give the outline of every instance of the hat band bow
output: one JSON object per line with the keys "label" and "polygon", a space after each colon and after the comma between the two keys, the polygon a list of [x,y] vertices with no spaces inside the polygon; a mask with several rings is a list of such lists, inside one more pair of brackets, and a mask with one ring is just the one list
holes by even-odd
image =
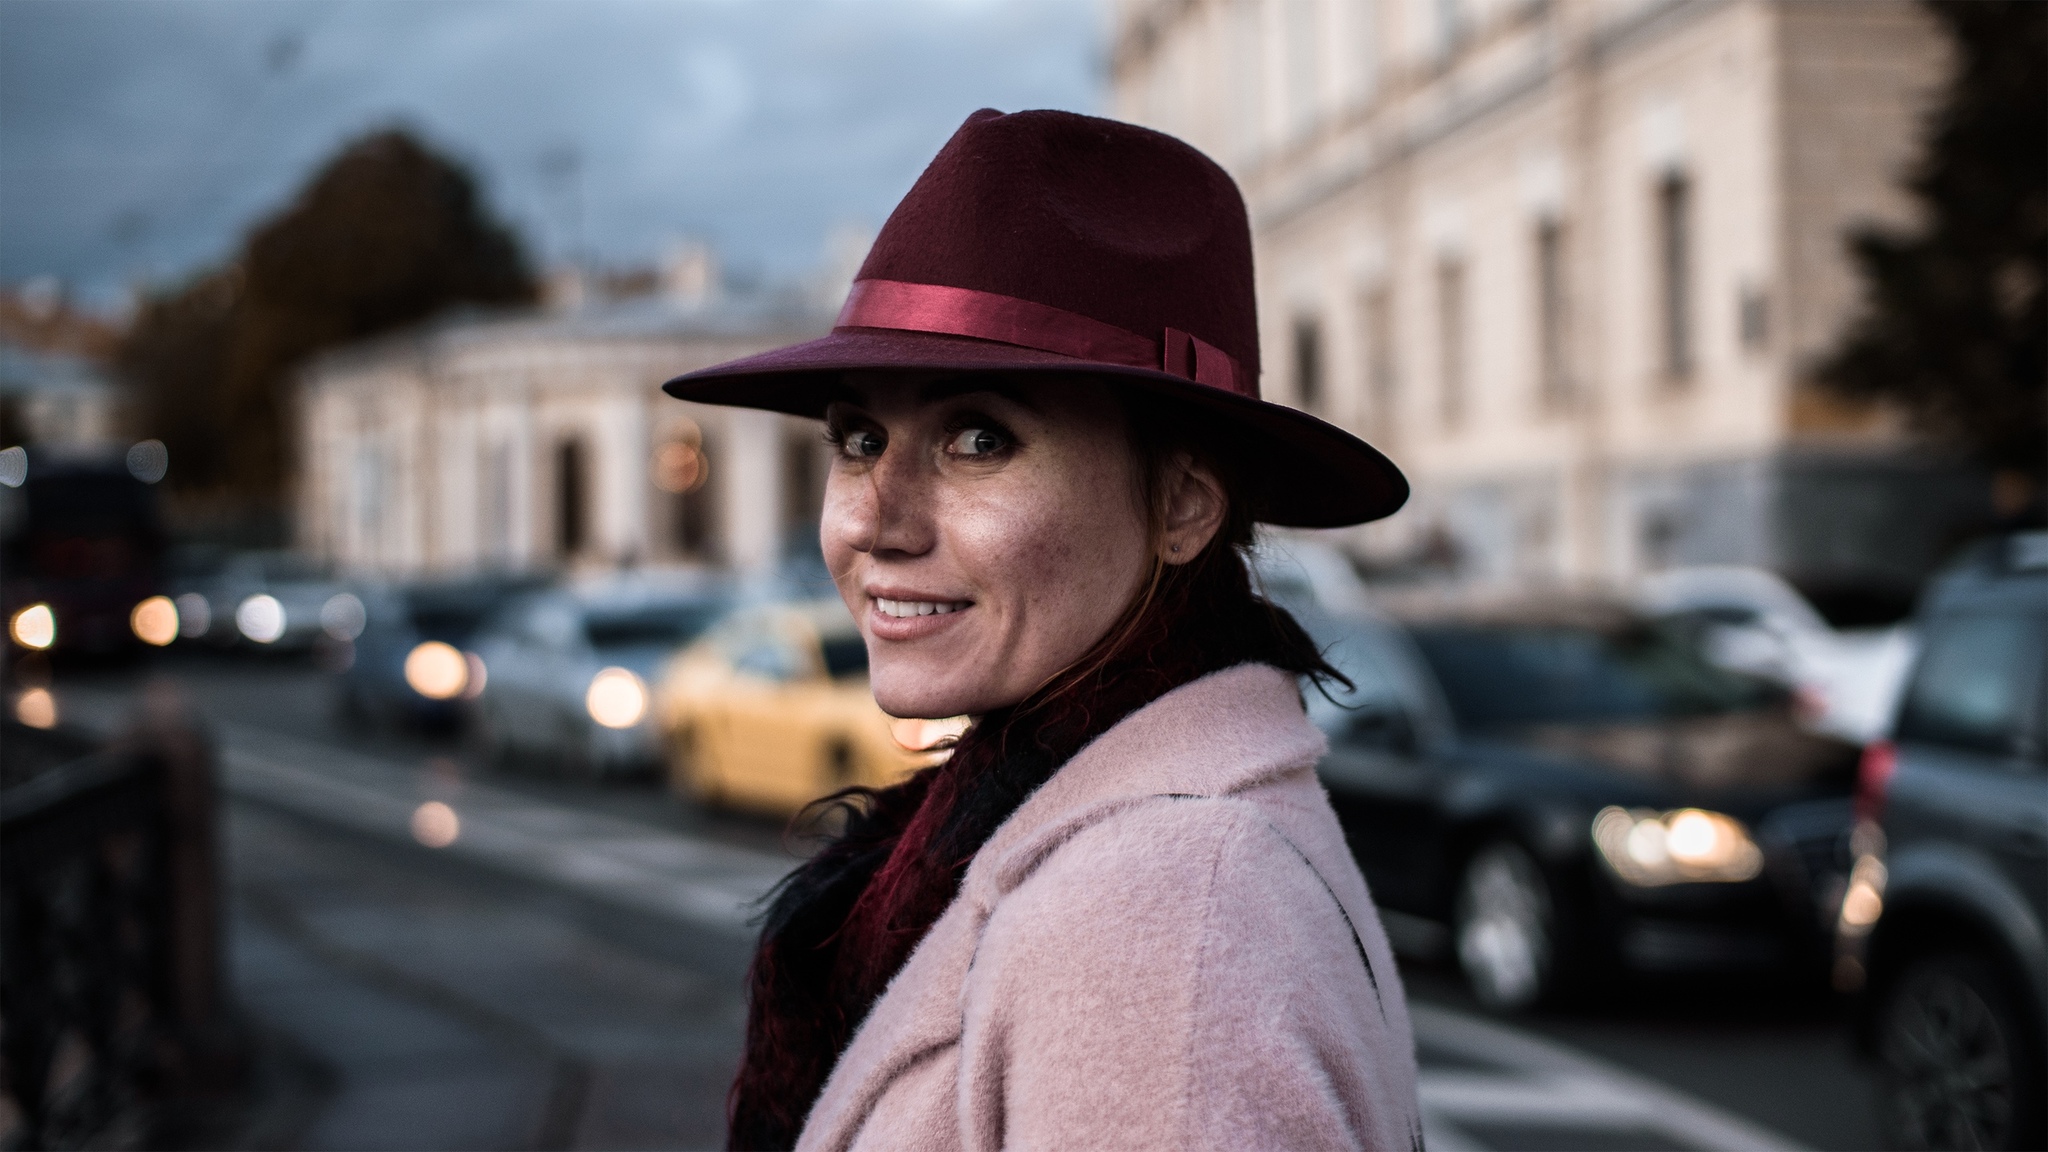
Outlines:
{"label": "hat band bow", "polygon": [[834,327],[882,328],[984,339],[1104,363],[1155,369],[1225,391],[1257,397],[1233,356],[1189,333],[1169,326],[1160,341],[1080,314],[1012,296],[958,287],[878,279],[855,281]]}

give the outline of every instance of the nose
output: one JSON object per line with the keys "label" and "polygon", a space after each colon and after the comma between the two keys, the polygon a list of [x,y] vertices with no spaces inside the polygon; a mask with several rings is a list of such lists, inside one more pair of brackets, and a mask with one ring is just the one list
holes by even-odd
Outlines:
{"label": "nose", "polygon": [[862,471],[836,467],[828,481],[821,531],[828,556],[836,544],[851,551],[881,558],[918,556],[930,551],[935,539],[930,493],[931,469],[915,453],[891,446]]}

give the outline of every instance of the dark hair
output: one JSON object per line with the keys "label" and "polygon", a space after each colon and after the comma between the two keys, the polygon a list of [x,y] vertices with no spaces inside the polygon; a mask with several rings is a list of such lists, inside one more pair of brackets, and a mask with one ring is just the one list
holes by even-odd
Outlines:
{"label": "dark hair", "polygon": [[816,854],[789,874],[768,897],[760,943],[751,967],[746,1047],[728,1102],[730,1148],[792,1147],[829,1072],[872,1004],[955,895],[968,863],[1002,823],[1076,751],[1127,715],[1183,683],[1240,663],[1261,662],[1322,682],[1344,681],[1291,616],[1255,592],[1247,562],[1257,512],[1211,429],[1125,395],[1124,412],[1157,557],[1169,478],[1188,461],[1211,472],[1228,501],[1223,526],[1194,559],[1176,566],[1158,558],[1144,588],[1090,652],[1016,705],[984,715],[960,738],[948,760],[888,789],[850,788],[816,803],[798,820],[840,828]]}

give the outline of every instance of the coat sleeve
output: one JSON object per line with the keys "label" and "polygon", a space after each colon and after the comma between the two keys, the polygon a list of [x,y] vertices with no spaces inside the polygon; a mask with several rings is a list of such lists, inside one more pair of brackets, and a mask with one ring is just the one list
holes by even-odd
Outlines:
{"label": "coat sleeve", "polygon": [[963,1133],[970,1148],[1344,1149],[1413,1146],[1412,1055],[1399,1044],[1347,920],[1323,880],[1251,805],[1231,801],[1160,798],[1091,826],[1058,848],[994,909],[964,990],[960,1102]]}

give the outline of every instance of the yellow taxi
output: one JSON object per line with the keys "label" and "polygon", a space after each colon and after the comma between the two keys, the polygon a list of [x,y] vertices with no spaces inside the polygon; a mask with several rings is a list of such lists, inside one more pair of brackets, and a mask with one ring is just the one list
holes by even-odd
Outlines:
{"label": "yellow taxi", "polygon": [[887,786],[948,754],[940,746],[965,729],[966,719],[931,721],[890,718],[875,704],[868,684],[866,647],[848,610],[836,599],[740,608],[669,662],[656,689],[672,789],[702,802],[777,814],[792,814],[813,800],[850,785]]}

